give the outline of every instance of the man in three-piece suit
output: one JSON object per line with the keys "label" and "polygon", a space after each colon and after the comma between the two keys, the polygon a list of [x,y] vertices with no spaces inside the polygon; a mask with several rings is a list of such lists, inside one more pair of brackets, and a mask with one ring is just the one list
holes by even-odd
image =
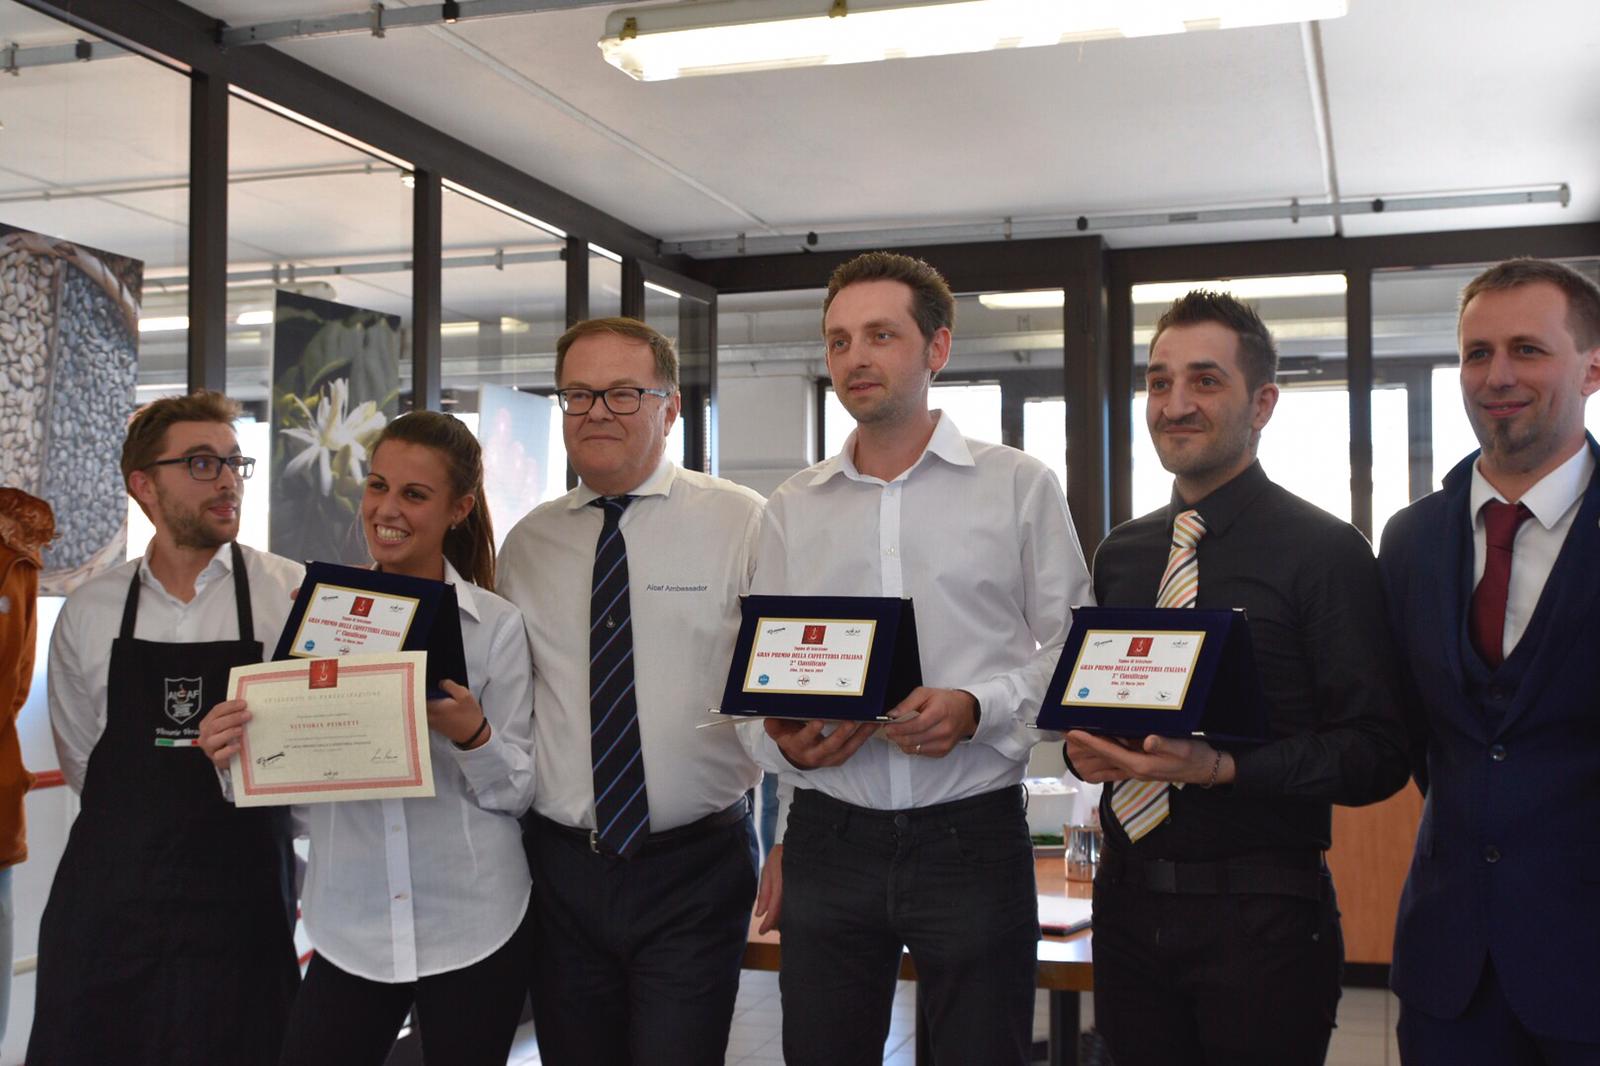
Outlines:
{"label": "man in three-piece suit", "polygon": [[1447,474],[1443,488],[1399,513],[1384,530],[1380,560],[1416,714],[1415,774],[1427,800],[1398,919],[1391,983],[1402,1002],[1398,1040],[1406,1066],[1471,1063],[1564,1065],[1600,1063],[1600,720],[1600,477],[1595,476],[1600,448],[1584,429],[1584,402],[1600,385],[1600,288],[1560,264],[1522,258],[1499,264],[1474,279],[1463,292],[1459,325],[1463,401],[1482,449]]}

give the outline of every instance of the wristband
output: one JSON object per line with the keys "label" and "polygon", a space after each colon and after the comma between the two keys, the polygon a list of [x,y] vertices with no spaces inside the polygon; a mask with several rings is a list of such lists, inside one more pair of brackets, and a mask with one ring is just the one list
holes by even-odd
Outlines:
{"label": "wristband", "polygon": [[[471,736],[465,742],[453,742],[458,749],[463,751],[470,750],[484,732],[490,727],[486,716],[484,716],[479,726]],[[1215,767],[1213,770],[1213,781],[1215,777]]]}

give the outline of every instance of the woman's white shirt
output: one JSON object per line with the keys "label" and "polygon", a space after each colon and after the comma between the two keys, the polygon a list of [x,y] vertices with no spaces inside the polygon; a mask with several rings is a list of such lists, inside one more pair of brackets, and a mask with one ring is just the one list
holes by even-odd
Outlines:
{"label": "woman's white shirt", "polygon": [[455,586],[470,686],[491,726],[488,742],[464,752],[442,735],[429,730],[436,795],[429,798],[318,803],[298,808],[312,843],[302,899],[303,919],[315,949],[342,970],[374,981],[397,983],[463,968],[490,955],[510,939],[527,911],[530,881],[517,817],[529,807],[533,790],[531,657],[522,614],[508,602],[466,581],[446,561],[446,581]]}

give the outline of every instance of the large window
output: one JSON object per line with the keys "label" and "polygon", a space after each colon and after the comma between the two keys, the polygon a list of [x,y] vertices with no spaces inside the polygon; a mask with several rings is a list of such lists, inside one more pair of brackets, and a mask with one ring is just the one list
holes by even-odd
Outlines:
{"label": "large window", "polygon": [[[1347,521],[1351,516],[1350,420],[1345,367],[1344,275],[1325,275],[1206,280],[1134,286],[1135,393],[1132,406],[1133,514],[1143,514],[1167,504],[1171,494],[1171,476],[1161,466],[1149,436],[1143,383],[1156,321],[1173,300],[1198,287],[1230,292],[1254,307],[1273,334],[1278,345],[1280,398],[1271,421],[1262,433],[1258,456],[1269,476],[1289,490]],[[1404,420],[1394,423],[1393,399],[1374,396],[1375,447],[1404,440]],[[1392,495],[1396,489],[1386,481],[1374,487],[1380,496]]]}
{"label": "large window", "polygon": [[560,413],[553,399],[555,346],[565,327],[565,266],[562,256],[565,239],[486,198],[447,186],[443,194],[441,298],[442,386],[446,408],[464,420],[483,442],[487,494],[497,542],[533,506],[566,491],[566,459]]}
{"label": "large window", "polygon": [[[256,450],[257,474],[250,484],[242,540],[289,554],[348,560],[364,558],[364,545],[352,517],[365,472],[361,449],[343,447],[351,433],[369,445],[359,426],[364,403],[393,411],[410,384],[412,297],[412,184],[407,166],[315,130],[285,114],[235,96],[229,106],[228,291],[228,392],[267,427]],[[296,514],[275,527],[271,511],[274,489],[282,500],[296,500]],[[300,461],[319,448],[331,457],[320,480]],[[289,428],[317,437],[313,442],[288,436]],[[274,367],[281,347],[285,366]]]}

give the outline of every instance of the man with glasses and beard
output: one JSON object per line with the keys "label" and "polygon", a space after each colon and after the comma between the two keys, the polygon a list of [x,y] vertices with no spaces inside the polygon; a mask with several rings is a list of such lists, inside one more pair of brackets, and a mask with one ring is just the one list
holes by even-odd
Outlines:
{"label": "man with glasses and beard", "polygon": [[53,633],[48,668],[48,704],[62,773],[82,803],[55,878],[40,927],[37,1001],[27,1060],[37,1066],[52,1064],[273,1064],[298,978],[293,939],[292,856],[288,808],[237,809],[224,799],[198,741],[200,720],[225,697],[230,667],[261,662],[264,642],[277,639],[303,573],[298,564],[238,545],[241,488],[256,461],[242,455],[233,429],[239,406],[215,391],[155,400],[131,420],[121,459],[126,488],[156,528],[145,555],[90,579],[66,599]]}

